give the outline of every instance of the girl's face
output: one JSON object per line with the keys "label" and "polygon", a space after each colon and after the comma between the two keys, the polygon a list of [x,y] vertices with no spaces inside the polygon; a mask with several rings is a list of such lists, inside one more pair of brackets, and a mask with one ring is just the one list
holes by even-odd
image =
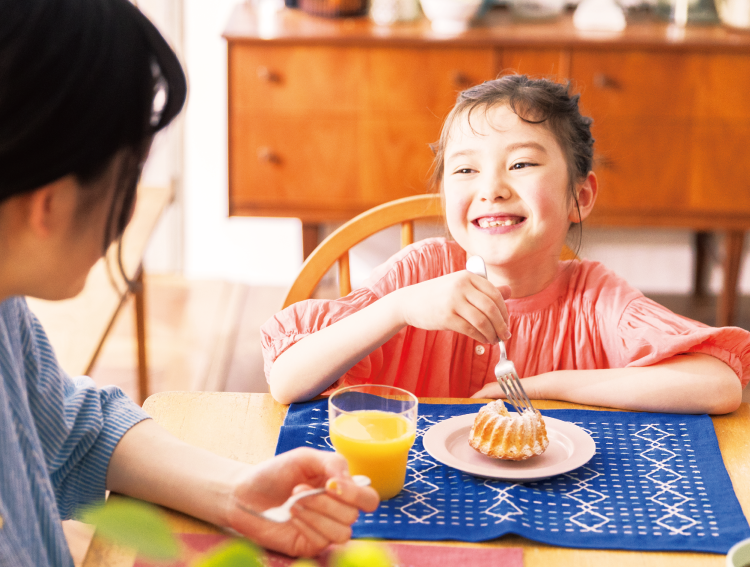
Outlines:
{"label": "girl's face", "polygon": [[498,105],[488,110],[478,109],[471,115],[471,125],[465,116],[454,123],[446,146],[443,183],[448,227],[458,244],[470,255],[482,255],[491,273],[493,267],[510,268],[522,261],[526,267],[536,265],[540,262],[556,266],[571,220],[575,219],[575,204],[568,191],[569,176],[565,157],[554,135],[542,124],[531,124],[522,120],[506,105]]}

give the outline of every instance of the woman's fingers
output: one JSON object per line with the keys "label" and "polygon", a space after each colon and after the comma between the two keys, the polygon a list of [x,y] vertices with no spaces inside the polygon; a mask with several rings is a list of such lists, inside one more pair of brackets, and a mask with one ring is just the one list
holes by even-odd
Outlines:
{"label": "woman's fingers", "polygon": [[368,486],[363,487],[356,485],[351,477],[347,476],[346,477],[332,478],[327,481],[326,486],[329,495],[346,504],[367,512],[372,512],[377,508],[380,502],[380,498],[375,490]]}
{"label": "woman's fingers", "polygon": [[[293,517],[303,522],[319,535],[334,543],[344,543],[351,538],[352,531],[351,527],[358,515],[357,511],[340,503],[336,506],[332,498],[326,496],[319,498],[311,498],[304,502],[297,503],[292,509]],[[342,516],[337,517],[333,515],[337,509]]]}

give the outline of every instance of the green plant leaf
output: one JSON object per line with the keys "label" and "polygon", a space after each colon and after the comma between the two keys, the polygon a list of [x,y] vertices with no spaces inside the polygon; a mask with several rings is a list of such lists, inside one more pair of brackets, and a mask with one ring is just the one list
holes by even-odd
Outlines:
{"label": "green plant leaf", "polygon": [[263,567],[259,550],[247,541],[233,541],[226,545],[222,546],[216,551],[207,556],[200,559],[193,567]]}
{"label": "green plant leaf", "polygon": [[332,559],[332,564],[336,567],[392,567],[393,561],[386,547],[372,542],[351,542],[344,548],[336,551]]}
{"label": "green plant leaf", "polygon": [[179,555],[180,548],[161,512],[154,506],[141,501],[127,498],[111,498],[106,504],[84,510],[80,516],[80,520],[96,527],[97,535],[119,545],[135,549],[139,554],[147,558],[158,560],[176,559]]}

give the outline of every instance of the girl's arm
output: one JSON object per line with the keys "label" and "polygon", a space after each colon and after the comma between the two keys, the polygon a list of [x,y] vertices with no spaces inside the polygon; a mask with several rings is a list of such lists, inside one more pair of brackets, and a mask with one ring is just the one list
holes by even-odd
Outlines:
{"label": "girl's arm", "polygon": [[274,398],[281,403],[290,403],[307,400],[322,392],[342,376],[358,362],[387,341],[406,325],[429,330],[453,330],[485,343],[497,342],[498,338],[509,339],[506,321],[508,317],[502,293],[509,297],[509,287],[499,290],[483,278],[465,271],[460,271],[394,291],[361,310],[306,337],[289,348],[276,359],[270,372],[270,389]]}
{"label": "girl's arm", "polygon": [[[701,413],[720,414],[734,412],[740,405],[742,398],[742,388],[735,372],[726,364],[713,356],[697,353],[673,356],[651,366],[593,370],[563,370],[546,373],[522,379],[524,388],[531,399],[552,399],[590,405],[642,411],[697,414]],[[478,398],[498,398],[503,396],[498,384],[491,382],[471,397]]]}

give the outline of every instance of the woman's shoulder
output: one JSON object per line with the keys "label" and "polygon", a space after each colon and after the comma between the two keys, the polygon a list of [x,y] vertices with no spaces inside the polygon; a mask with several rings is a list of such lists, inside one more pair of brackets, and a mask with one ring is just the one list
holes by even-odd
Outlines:
{"label": "woman's shoulder", "polygon": [[364,282],[363,286],[373,291],[376,295],[381,296],[394,290],[438,277],[464,269],[466,261],[466,253],[457,243],[442,237],[434,237],[418,241],[404,248],[392,256],[385,262],[373,270],[369,278]]}

